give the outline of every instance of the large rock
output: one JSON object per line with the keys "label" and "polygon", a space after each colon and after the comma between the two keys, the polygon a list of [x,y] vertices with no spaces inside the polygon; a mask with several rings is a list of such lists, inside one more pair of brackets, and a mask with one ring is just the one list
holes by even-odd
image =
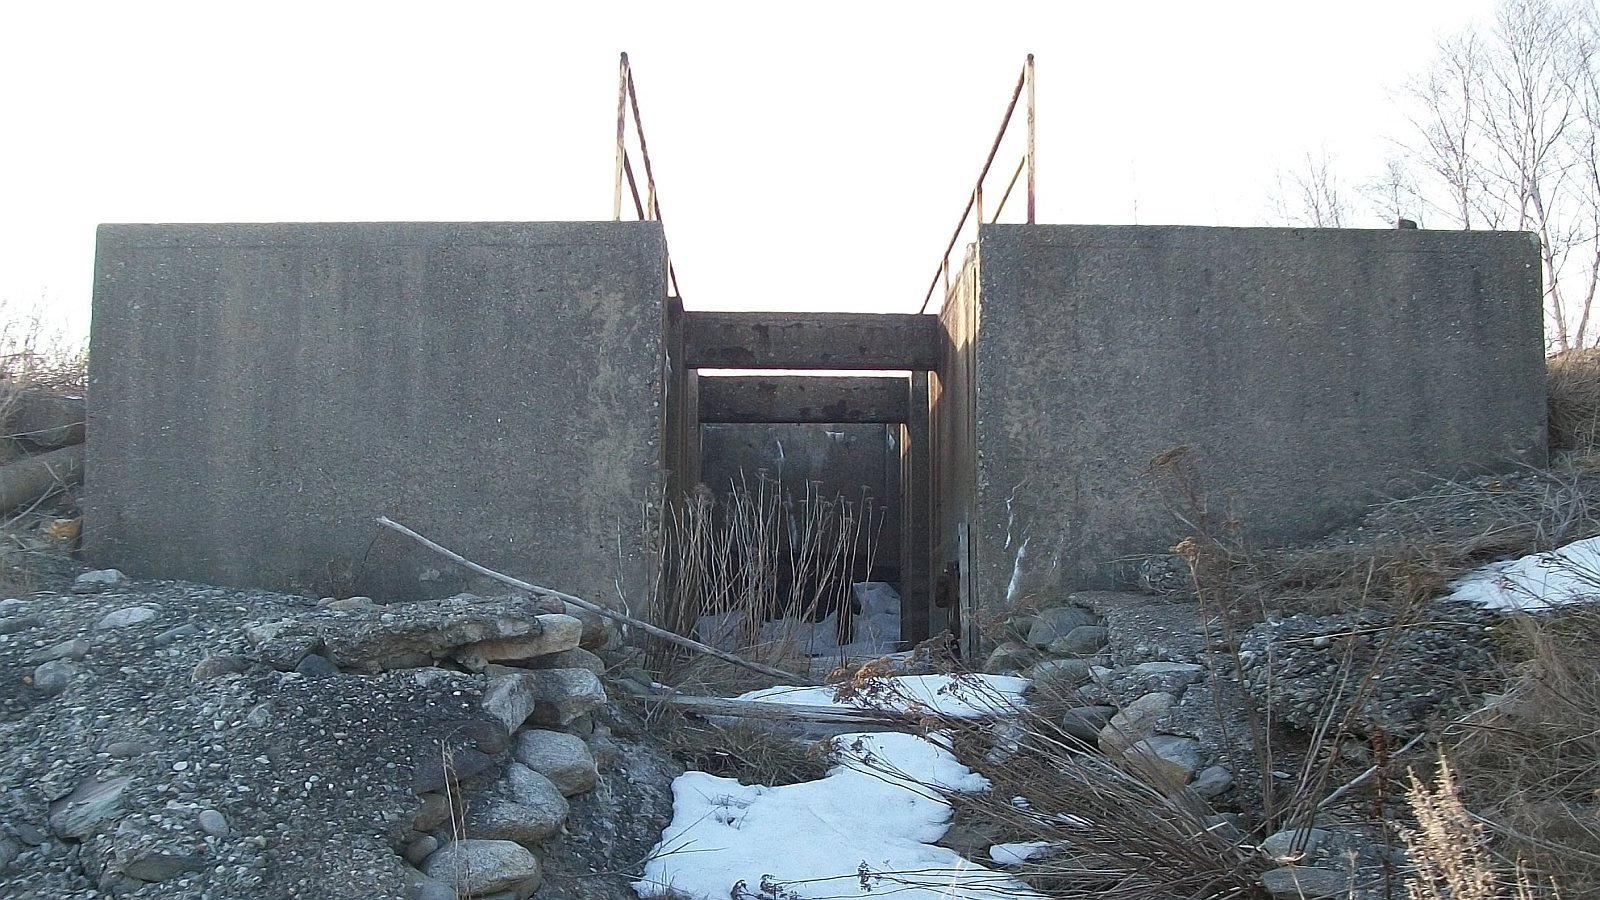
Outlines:
{"label": "large rock", "polygon": [[548,669],[497,675],[491,678],[482,700],[483,709],[504,723],[509,731],[514,732],[527,722],[547,726],[564,726],[605,702],[606,696],[599,678],[588,669]]}
{"label": "large rock", "polygon": [[1062,717],[1062,730],[1068,735],[1090,746],[1096,745],[1100,733],[1119,711],[1113,706],[1081,706],[1067,710]]}
{"label": "large rock", "polygon": [[477,897],[499,891],[510,890],[521,896],[529,896],[542,881],[542,871],[538,859],[524,847],[514,842],[501,840],[466,840],[453,842],[439,849],[425,860],[421,871],[431,878],[455,885],[463,898]]}
{"label": "large rock", "polygon": [[1069,696],[1079,687],[1089,682],[1091,678],[1091,665],[1087,660],[1077,659],[1052,659],[1039,662],[1028,669],[1024,674],[1032,683],[1035,691],[1046,698],[1059,698]]}
{"label": "large rock", "polygon": [[50,804],[49,825],[56,834],[67,839],[80,840],[96,832],[122,815],[124,807],[123,795],[133,779],[127,775],[102,782],[92,779],[82,782],[67,796]]}
{"label": "large rock", "polygon": [[513,597],[487,600],[468,596],[442,600],[338,610],[322,609],[291,622],[252,626],[246,632],[265,660],[280,669],[292,669],[310,652],[320,651],[341,669],[365,673],[430,665],[468,645],[511,639],[537,638],[544,632],[540,618],[545,606],[528,598]]}
{"label": "large rock", "polygon": [[598,676],[604,675],[608,668],[604,660],[596,654],[581,647],[575,648],[538,657],[522,664],[526,667],[536,669],[586,669],[593,672]]}
{"label": "large rock", "polygon": [[1260,879],[1261,885],[1274,900],[1333,900],[1346,897],[1351,884],[1351,876],[1345,872],[1305,866],[1286,866],[1263,873]]}
{"label": "large rock", "polygon": [[1156,734],[1135,743],[1123,750],[1123,758],[1127,766],[1150,784],[1168,795],[1174,794],[1186,786],[1194,777],[1200,763],[1200,746],[1198,741],[1192,738],[1161,734]]}
{"label": "large rock", "polygon": [[584,626],[579,619],[563,614],[538,615],[539,633],[519,637],[491,639],[465,645],[454,652],[455,658],[471,671],[481,671],[493,662],[526,663],[549,655],[578,649]]}
{"label": "large rock", "polygon": [[591,789],[598,780],[597,766],[589,747],[581,738],[567,733],[536,729],[522,732],[517,738],[514,753],[517,762],[548,779],[565,796],[572,796]]}
{"label": "large rock", "polygon": [[993,674],[1014,674],[1027,669],[1043,657],[1042,652],[1024,643],[1018,642],[1006,642],[995,648],[990,654],[984,664],[984,671]]}
{"label": "large rock", "polygon": [[1128,747],[1154,734],[1159,723],[1171,710],[1177,701],[1172,695],[1162,692],[1152,692],[1139,698],[1121,709],[1100,732],[1098,743],[1102,752],[1116,759]]}
{"label": "large rock", "polygon": [[1074,629],[1085,626],[1095,626],[1101,624],[1100,618],[1088,610],[1075,606],[1063,606],[1040,611],[1035,617],[1027,636],[1027,643],[1036,648],[1045,648],[1070,634]]}

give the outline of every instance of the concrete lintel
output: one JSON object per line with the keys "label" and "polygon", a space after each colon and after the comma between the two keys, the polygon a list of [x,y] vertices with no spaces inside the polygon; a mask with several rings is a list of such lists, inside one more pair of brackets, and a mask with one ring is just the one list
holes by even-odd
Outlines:
{"label": "concrete lintel", "polygon": [[686,350],[688,366],[696,368],[835,370],[931,370],[937,363],[940,335],[937,316],[910,314],[757,312],[691,312],[686,313]]}
{"label": "concrete lintel", "polygon": [[908,420],[909,383],[907,377],[753,376],[699,377],[699,420],[703,423],[900,423]]}

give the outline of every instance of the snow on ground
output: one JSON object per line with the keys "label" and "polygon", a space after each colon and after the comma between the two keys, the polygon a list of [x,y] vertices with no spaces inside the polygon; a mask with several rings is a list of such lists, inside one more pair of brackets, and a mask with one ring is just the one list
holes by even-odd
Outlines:
{"label": "snow on ground", "polygon": [[1037,896],[1011,877],[967,861],[950,850],[930,845],[944,834],[950,814],[950,806],[925,784],[968,793],[987,790],[987,781],[962,765],[935,740],[897,733],[843,735],[834,741],[841,761],[819,781],[778,787],[752,786],[700,772],[687,772],[674,782],[674,818],[634,887],[642,898],[686,897],[702,900],[785,898],[873,898],[890,895],[900,900],[928,900],[956,897],[966,900],[1012,900]]}
{"label": "snow on ground", "polygon": [[783,686],[753,691],[735,699],[814,706],[884,709],[903,712],[917,711],[935,713],[954,718],[968,718],[1016,712],[1026,704],[1021,695],[1028,683],[1026,678],[994,675],[919,675],[881,679],[887,690],[879,694],[842,701],[834,701],[834,686],[804,687]]}
{"label": "snow on ground", "polygon": [[[762,623],[757,641],[767,645],[784,642],[809,656],[841,658],[873,658],[896,651],[900,633],[900,596],[890,584],[879,582],[863,582],[852,585],[853,596],[860,610],[853,620],[852,641],[841,646],[838,639],[838,615],[835,611],[816,623],[804,618],[785,618]],[[695,638],[723,650],[736,651],[744,642],[742,633],[746,625],[743,611],[707,615],[696,621]]]}
{"label": "snow on ground", "polygon": [[1463,577],[1454,584],[1446,599],[1472,602],[1489,609],[1538,611],[1581,602],[1600,602],[1600,536],[1569,544],[1555,551],[1528,555],[1518,559],[1493,563]]}

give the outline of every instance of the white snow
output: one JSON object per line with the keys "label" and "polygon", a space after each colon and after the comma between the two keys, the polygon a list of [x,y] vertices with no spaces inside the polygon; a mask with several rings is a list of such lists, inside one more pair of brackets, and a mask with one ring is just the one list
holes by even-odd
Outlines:
{"label": "white snow", "polygon": [[1489,609],[1539,611],[1576,603],[1600,602],[1600,536],[1569,544],[1555,551],[1528,555],[1517,559],[1493,563],[1463,577],[1453,585],[1446,599],[1472,602]]}
{"label": "white snow", "polygon": [[[672,893],[697,900],[769,897],[779,891],[793,898],[874,898],[892,894],[898,900],[934,900],[954,896],[970,900],[1010,900],[1036,896],[1014,879],[961,858],[951,850],[930,845],[944,833],[951,809],[928,785],[965,793],[987,790],[988,782],[962,765],[939,743],[912,734],[845,734],[834,741],[842,761],[818,781],[778,787],[752,786],[700,772],[687,772],[674,781],[674,818],[634,887],[641,898],[662,898]],[[763,892],[764,880],[776,890]]]}
{"label": "white snow", "polygon": [[1025,704],[1021,694],[1028,684],[1027,679],[1013,676],[983,675],[919,675],[878,679],[888,689],[882,694],[840,702],[834,700],[834,687],[799,687],[783,686],[749,692],[735,699],[801,705],[883,709],[900,712],[929,712],[955,718],[969,718],[1018,712]]}
{"label": "white snow", "polygon": [[1031,841],[1029,842],[1004,843],[992,845],[988,853],[995,863],[1003,865],[1018,865],[1027,861],[1049,855],[1055,847],[1053,843],[1045,841]]}

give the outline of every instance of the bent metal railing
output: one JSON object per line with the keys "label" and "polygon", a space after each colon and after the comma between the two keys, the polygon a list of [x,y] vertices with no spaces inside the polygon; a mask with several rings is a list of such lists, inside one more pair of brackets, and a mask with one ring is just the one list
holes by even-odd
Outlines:
{"label": "bent metal railing", "polygon": [[[627,52],[621,52],[619,62],[619,91],[616,132],[616,156],[613,213],[613,221],[622,221],[625,182],[639,220],[662,222],[658,193],[641,119],[635,85]],[[641,197],[639,186],[627,144],[627,124],[630,118],[630,111],[638,146],[639,157],[644,170],[645,194]],[[669,251],[666,263],[670,295],[681,297]]]}
{"label": "bent metal railing", "polygon": [[1026,59],[998,131],[973,189],[968,196],[966,206],[952,235],[918,312],[926,313],[936,290],[943,280],[946,298],[950,288],[950,257],[971,219],[980,226],[984,223],[984,186],[1011,123],[1019,101],[1026,94],[1026,131],[1024,152],[1000,197],[987,224],[996,224],[1021,175],[1026,172],[1026,224],[1035,224],[1036,209],[1035,190],[1035,98],[1034,57],[1030,52]]}

